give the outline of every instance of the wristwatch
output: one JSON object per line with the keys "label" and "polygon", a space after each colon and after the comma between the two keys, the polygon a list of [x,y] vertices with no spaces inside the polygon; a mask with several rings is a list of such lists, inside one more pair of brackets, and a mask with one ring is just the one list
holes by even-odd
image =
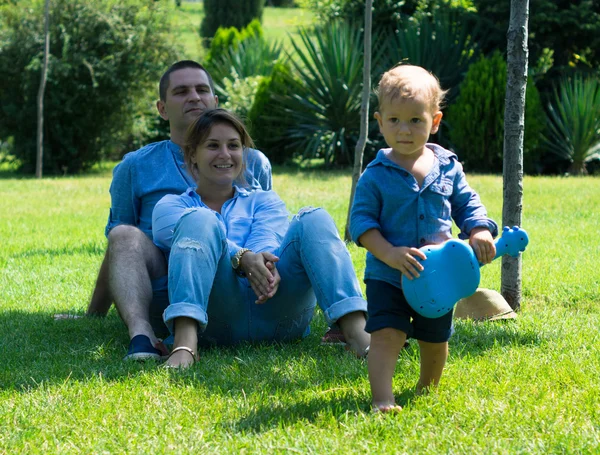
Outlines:
{"label": "wristwatch", "polygon": [[231,260],[231,264],[233,269],[239,274],[242,276],[244,276],[243,272],[240,270],[241,260],[242,256],[247,252],[251,251],[250,249],[246,248],[240,248],[242,249],[238,250]]}

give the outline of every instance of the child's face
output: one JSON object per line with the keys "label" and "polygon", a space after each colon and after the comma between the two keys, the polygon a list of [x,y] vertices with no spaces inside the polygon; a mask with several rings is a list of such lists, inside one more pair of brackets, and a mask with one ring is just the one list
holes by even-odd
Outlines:
{"label": "child's face", "polygon": [[437,132],[442,116],[442,111],[433,112],[429,101],[423,97],[419,96],[409,99],[399,97],[392,100],[384,100],[379,111],[374,114],[378,122],[380,130],[388,146],[392,148],[395,153],[403,157],[416,159],[423,153],[430,134]]}

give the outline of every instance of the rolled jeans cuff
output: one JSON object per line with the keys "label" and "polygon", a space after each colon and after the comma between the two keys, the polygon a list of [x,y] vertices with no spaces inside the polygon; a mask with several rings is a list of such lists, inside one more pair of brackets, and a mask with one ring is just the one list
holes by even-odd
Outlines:
{"label": "rolled jeans cuff", "polygon": [[165,310],[163,314],[164,321],[171,333],[174,333],[174,326],[173,319],[180,317],[184,317],[196,320],[199,326],[199,332],[204,331],[208,321],[207,313],[197,304],[183,303],[176,303],[174,304],[170,304]]}
{"label": "rolled jeans cuff", "polygon": [[367,313],[367,302],[362,297],[358,297],[350,297],[333,304],[324,311],[323,311],[327,324],[330,326],[337,322],[337,320],[348,314],[359,311]]}

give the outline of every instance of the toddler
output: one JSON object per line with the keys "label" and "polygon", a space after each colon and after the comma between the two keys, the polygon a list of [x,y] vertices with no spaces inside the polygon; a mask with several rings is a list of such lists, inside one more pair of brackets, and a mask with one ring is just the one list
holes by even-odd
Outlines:
{"label": "toddler", "polygon": [[443,115],[440,109],[445,94],[436,77],[419,66],[399,65],[384,73],[378,87],[378,110],[375,114],[381,132],[389,148],[380,150],[359,179],[351,214],[350,231],[354,242],[368,250],[365,275],[368,310],[367,332],[371,333],[371,343],[368,358],[368,368],[373,410],[387,412],[402,409],[396,404],[392,388],[392,380],[398,355],[407,338],[417,338],[420,348],[421,368],[416,390],[418,394],[439,383],[448,354],[448,340],[452,333],[452,311],[436,319],[422,317],[408,305],[401,288],[401,274],[412,280],[424,269],[417,259],[427,259],[418,248],[431,244],[438,244],[452,238],[452,218],[460,229],[460,238],[468,239],[479,261],[484,264],[491,262],[495,255],[493,239],[497,234],[497,225],[487,215],[478,195],[468,184],[456,154],[428,141],[429,135],[437,132]]}

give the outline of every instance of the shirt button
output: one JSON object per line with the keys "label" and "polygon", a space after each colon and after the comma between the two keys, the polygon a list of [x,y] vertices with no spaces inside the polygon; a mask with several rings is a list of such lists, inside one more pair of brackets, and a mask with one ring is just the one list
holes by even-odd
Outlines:
{"label": "shirt button", "polygon": [[425,218],[423,214],[422,214],[419,216],[420,220],[424,220],[424,218]]}
{"label": "shirt button", "polygon": [[421,244],[424,244],[425,243],[425,239],[423,238],[421,238],[420,241]]}

